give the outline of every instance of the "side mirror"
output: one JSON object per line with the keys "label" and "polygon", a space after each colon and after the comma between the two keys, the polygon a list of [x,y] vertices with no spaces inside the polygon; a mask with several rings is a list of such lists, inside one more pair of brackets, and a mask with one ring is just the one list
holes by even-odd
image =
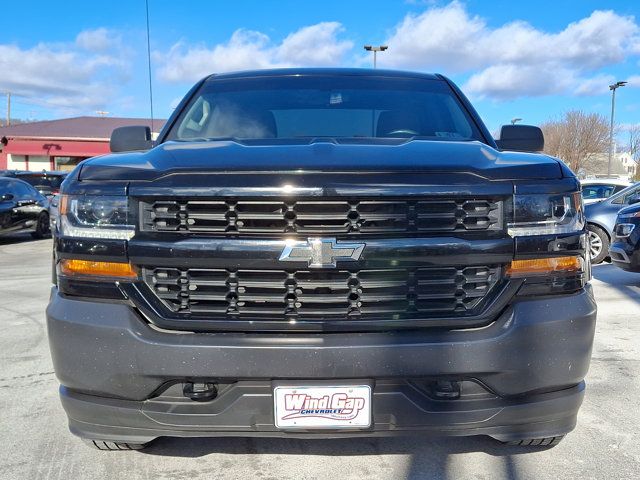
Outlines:
{"label": "side mirror", "polygon": [[631,196],[630,196],[628,200],[628,204],[630,205],[638,203],[640,203],[640,194],[635,194]]}
{"label": "side mirror", "polygon": [[110,151],[112,152],[143,151],[152,148],[151,131],[148,126],[127,126],[114,129],[110,138]]}
{"label": "side mirror", "polygon": [[6,193],[0,196],[0,201],[10,201],[14,199],[14,195],[10,193]]}
{"label": "side mirror", "polygon": [[544,146],[544,136],[542,131],[538,126],[522,125],[503,125],[501,128],[499,138],[495,140],[497,145],[500,150],[505,150],[525,152],[538,152],[543,150]]}

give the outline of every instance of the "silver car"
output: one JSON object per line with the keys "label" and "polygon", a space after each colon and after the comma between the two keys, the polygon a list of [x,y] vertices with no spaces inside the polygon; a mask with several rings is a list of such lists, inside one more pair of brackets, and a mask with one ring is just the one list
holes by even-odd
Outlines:
{"label": "silver car", "polygon": [[599,202],[585,205],[585,209],[590,245],[590,253],[593,264],[601,263],[607,256],[618,211],[624,207],[633,203],[640,201],[640,181]]}
{"label": "silver car", "polygon": [[585,205],[601,201],[621,191],[631,185],[629,181],[614,179],[596,179],[594,180],[587,180],[581,181],[582,189],[582,194]]}

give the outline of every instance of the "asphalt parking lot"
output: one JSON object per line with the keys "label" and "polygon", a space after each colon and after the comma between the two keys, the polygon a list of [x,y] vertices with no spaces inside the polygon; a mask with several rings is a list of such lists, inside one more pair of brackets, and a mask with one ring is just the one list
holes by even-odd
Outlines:
{"label": "asphalt parking lot", "polygon": [[143,452],[98,452],[87,447],[67,431],[66,419],[57,397],[57,383],[49,355],[44,313],[50,289],[51,240],[32,241],[29,235],[0,238],[0,403],[3,413],[0,425],[0,479],[196,479],[355,478],[407,479],[411,478],[484,479],[640,479],[640,274],[629,274],[609,265],[595,266],[593,283],[599,306],[598,326],[585,403],[581,411],[577,429],[555,448],[545,450],[505,447],[487,438],[405,438],[314,441],[259,439],[161,439]]}

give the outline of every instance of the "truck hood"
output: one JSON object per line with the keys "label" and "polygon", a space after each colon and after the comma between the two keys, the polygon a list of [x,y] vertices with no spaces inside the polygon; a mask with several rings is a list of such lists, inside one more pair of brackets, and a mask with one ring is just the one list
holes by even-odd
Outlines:
{"label": "truck hood", "polygon": [[181,173],[201,173],[272,172],[300,174],[307,172],[339,173],[343,172],[462,173],[475,175],[490,180],[554,179],[563,177],[563,170],[558,160],[546,155],[514,152],[500,152],[480,142],[460,142],[413,140],[373,141],[369,139],[361,142],[316,141],[285,144],[277,140],[249,144],[229,141],[171,142],[162,144],[147,152],[112,154],[94,158],[83,162],[79,174],[79,180],[97,180],[151,181],[166,175]]}

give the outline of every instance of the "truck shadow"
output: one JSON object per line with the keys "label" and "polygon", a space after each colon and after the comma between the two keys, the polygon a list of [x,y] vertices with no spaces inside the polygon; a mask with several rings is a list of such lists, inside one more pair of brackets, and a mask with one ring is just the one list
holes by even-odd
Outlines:
{"label": "truck shadow", "polygon": [[[32,237],[29,232],[21,232],[19,233],[13,233],[4,235],[0,235],[0,246],[7,245],[23,243],[32,242],[43,241],[41,240],[37,240]],[[48,237],[42,240],[52,240]]]}
{"label": "truck shadow", "polygon": [[640,273],[634,273],[625,271],[611,264],[607,265],[594,266],[592,273],[594,278],[599,281],[605,283],[609,286],[617,290],[636,302],[640,303]]}
{"label": "truck shadow", "polygon": [[[514,447],[503,445],[492,439],[484,436],[451,438],[410,436],[406,437],[337,439],[329,440],[309,440],[270,438],[195,438],[191,439],[161,438],[141,452],[148,455],[195,458],[213,454],[236,455],[249,455],[259,460],[260,456],[321,456],[329,458],[334,457],[376,457],[376,463],[386,464],[384,456],[407,456],[408,463],[403,472],[393,471],[389,464],[390,471],[370,474],[375,477],[415,479],[419,478],[440,479],[456,478],[455,472],[456,455],[468,453],[483,453],[494,458],[491,478],[503,478],[516,479],[521,478],[515,456],[541,451],[550,448],[530,447]],[[296,465],[304,470],[304,464],[295,458]],[[305,472],[300,471],[300,477],[305,479]],[[288,461],[282,458],[283,463]]]}

